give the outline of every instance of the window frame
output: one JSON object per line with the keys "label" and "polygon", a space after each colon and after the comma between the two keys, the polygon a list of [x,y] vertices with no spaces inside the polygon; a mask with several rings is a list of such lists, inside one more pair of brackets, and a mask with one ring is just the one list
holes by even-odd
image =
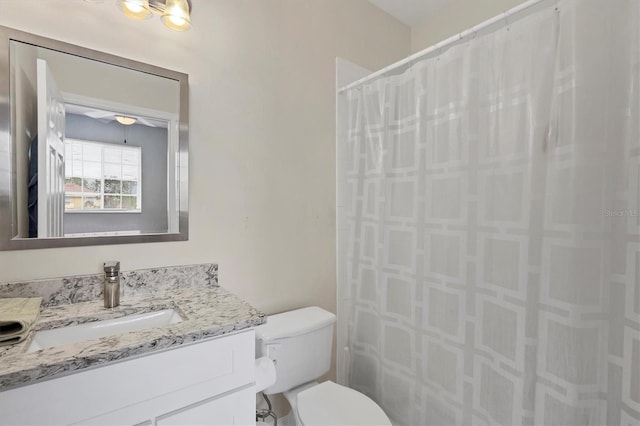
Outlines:
{"label": "window frame", "polygon": [[[97,146],[100,147],[100,172],[101,178],[88,177],[84,176],[84,158],[79,161],[83,164],[83,176],[73,176],[73,172],[69,178],[66,173],[66,165],[68,160],[65,152],[65,185],[68,178],[95,179],[101,181],[101,192],[97,192],[71,191],[67,192],[65,188],[65,206],[64,213],[77,214],[142,214],[142,147],[138,146],[125,146],[117,144],[74,138],[66,138],[64,142],[65,144],[65,151],[68,143],[73,144]],[[105,149],[118,149],[122,152],[129,151],[137,151],[138,158],[137,169],[137,190],[136,194],[122,194],[122,185],[119,193],[109,193],[105,192],[105,180],[110,180],[105,177],[105,154],[104,156]],[[69,196],[76,196],[82,198],[87,196],[87,194],[93,194],[100,197],[102,207],[94,209],[67,209],[66,204],[66,198]],[[121,208],[117,209],[104,207],[104,200],[105,196],[113,196],[120,195],[120,203],[122,206],[122,196],[135,195],[137,201],[136,203],[139,207],[131,209],[125,209]],[[123,160],[120,160],[120,167],[124,167]],[[110,164],[117,164],[115,163],[106,162]],[[122,183],[122,176],[120,180]]]}

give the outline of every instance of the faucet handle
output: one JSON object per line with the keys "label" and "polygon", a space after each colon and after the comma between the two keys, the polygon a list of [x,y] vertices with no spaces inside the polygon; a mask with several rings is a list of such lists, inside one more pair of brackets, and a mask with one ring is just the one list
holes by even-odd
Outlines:
{"label": "faucet handle", "polygon": [[105,273],[111,275],[116,275],[119,273],[120,269],[120,262],[118,261],[108,261],[103,263],[104,271]]}

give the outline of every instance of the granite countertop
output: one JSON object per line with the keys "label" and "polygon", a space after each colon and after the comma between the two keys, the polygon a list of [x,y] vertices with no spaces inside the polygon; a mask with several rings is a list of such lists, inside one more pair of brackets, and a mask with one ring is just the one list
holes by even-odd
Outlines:
{"label": "granite countertop", "polygon": [[[218,285],[216,280],[215,285],[204,287],[171,288],[154,291],[137,292],[122,298],[120,306],[112,309],[104,308],[102,299],[42,307],[40,317],[29,337],[17,345],[0,347],[0,391],[26,385],[42,380],[156,351],[249,328],[264,323],[266,316],[241,299]],[[26,353],[36,331],[50,329],[160,310],[168,308],[174,309],[184,320],[178,323],[137,331]]]}

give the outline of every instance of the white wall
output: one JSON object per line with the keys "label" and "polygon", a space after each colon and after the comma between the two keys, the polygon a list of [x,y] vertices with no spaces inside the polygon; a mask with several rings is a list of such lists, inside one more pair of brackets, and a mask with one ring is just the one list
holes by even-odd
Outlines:
{"label": "white wall", "polygon": [[0,252],[0,282],[100,272],[103,260],[119,259],[124,270],[170,265],[219,262],[221,284],[268,313],[316,303],[335,312],[335,56],[339,56],[374,70],[407,56],[410,44],[410,30],[363,0],[193,0],[193,28],[184,34],[170,31],[156,18],[142,22],[125,19],[110,0],[95,4],[78,0],[0,0],[0,24],[190,74],[190,239],[185,242]]}
{"label": "white wall", "polygon": [[411,52],[414,53],[461,32],[525,2],[527,0],[452,0],[448,4],[426,20],[423,24],[413,27],[411,33]]}

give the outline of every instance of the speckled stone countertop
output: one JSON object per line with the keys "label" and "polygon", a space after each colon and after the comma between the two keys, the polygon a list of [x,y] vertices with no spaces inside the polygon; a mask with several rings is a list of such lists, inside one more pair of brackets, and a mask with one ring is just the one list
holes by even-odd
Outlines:
{"label": "speckled stone countertop", "polygon": [[[215,270],[215,278],[203,283],[191,276],[190,284],[178,289],[175,283],[181,282],[180,277],[175,278],[173,285],[166,285],[166,275],[174,277],[175,271],[170,268],[161,271],[158,285],[153,285],[154,279],[145,279],[145,273],[157,273],[159,270],[136,271],[136,282],[145,284],[137,286],[137,291],[125,291],[118,308],[104,309],[102,298],[74,303],[60,304],[54,301],[63,298],[60,291],[44,302],[40,317],[31,335],[21,343],[11,346],[0,347],[0,391],[6,390],[103,364],[237,331],[261,324],[266,321],[265,315],[217,284],[217,265],[204,265],[211,270]],[[35,331],[50,329],[160,310],[172,308],[183,318],[183,322],[31,352],[27,352]],[[34,294],[24,290],[29,286],[13,284],[14,289],[20,288],[15,297]],[[66,289],[72,292],[83,287],[81,282],[76,282],[76,288]],[[0,290],[0,297],[9,297],[5,286],[4,292]],[[196,269],[202,272],[203,268],[199,265]],[[193,275],[193,269],[187,273]]]}

